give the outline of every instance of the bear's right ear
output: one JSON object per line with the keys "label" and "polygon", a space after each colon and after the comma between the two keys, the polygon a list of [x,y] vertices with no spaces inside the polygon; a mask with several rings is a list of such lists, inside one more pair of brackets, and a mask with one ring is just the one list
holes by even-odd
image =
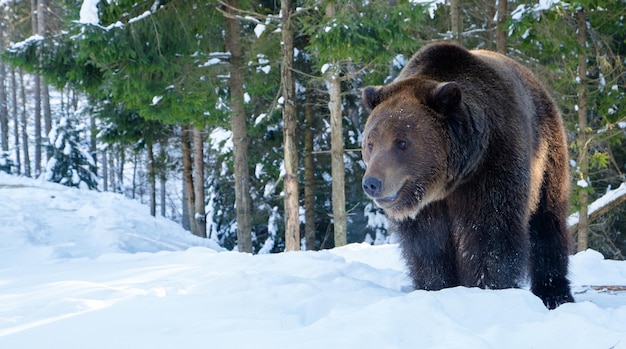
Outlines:
{"label": "bear's right ear", "polygon": [[427,97],[426,102],[429,106],[439,113],[443,113],[451,111],[457,108],[461,104],[462,95],[461,86],[455,82],[444,82],[436,85],[430,92]]}
{"label": "bear's right ear", "polygon": [[366,108],[371,111],[382,101],[382,87],[367,86],[363,89],[362,96],[362,101]]}

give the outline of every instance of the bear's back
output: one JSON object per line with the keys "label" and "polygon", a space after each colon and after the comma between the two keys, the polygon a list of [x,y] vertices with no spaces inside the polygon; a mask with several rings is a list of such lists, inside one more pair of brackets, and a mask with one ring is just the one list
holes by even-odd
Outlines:
{"label": "bear's back", "polygon": [[[483,111],[485,115],[505,117],[494,120],[492,126],[498,125],[504,127],[511,122],[526,125],[532,124],[546,115],[538,110],[552,104],[550,97],[542,86],[529,70],[508,57],[491,51],[479,50],[470,51],[453,43],[442,42],[428,45],[419,50],[410,60],[400,73],[396,81],[419,76],[441,82],[453,81],[462,86],[463,94],[468,98],[464,98],[465,103],[471,104],[474,112]],[[534,138],[527,128],[523,132],[523,136]],[[516,108],[512,113],[509,108]],[[485,109],[492,109],[486,113]]]}

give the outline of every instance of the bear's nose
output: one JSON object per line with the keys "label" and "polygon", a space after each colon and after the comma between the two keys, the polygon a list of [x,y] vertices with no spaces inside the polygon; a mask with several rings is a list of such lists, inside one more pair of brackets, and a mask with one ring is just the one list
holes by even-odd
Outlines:
{"label": "bear's nose", "polygon": [[368,176],[369,177],[364,177],[362,182],[363,188],[366,194],[371,197],[374,198],[380,196],[382,189],[382,182],[378,179],[377,178]]}

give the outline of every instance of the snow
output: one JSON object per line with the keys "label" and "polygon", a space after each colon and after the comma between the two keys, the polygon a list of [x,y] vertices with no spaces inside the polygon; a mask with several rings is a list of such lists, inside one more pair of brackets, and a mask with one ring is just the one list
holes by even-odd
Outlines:
{"label": "snow", "polygon": [[163,96],[154,96],[152,99],[152,101],[150,105],[151,106],[156,106],[163,98]]}
{"label": "snow", "polygon": [[257,126],[261,123],[266,119],[268,115],[266,113],[262,113],[257,117],[256,116],[254,124],[255,128]]}
{"label": "snow", "polygon": [[131,24],[144,19],[150,16],[153,13],[150,11],[145,11],[145,12],[138,16],[130,19],[128,22],[130,24]]}
{"label": "snow", "polygon": [[210,58],[209,60],[199,66],[200,67],[208,67],[214,65],[222,63],[220,62],[222,61],[218,58]]}
{"label": "snow", "polygon": [[266,25],[262,24],[263,23],[259,23],[255,26],[254,30],[255,34],[257,37],[258,38],[261,36],[266,29]]}
{"label": "snow", "polygon": [[550,311],[526,289],[486,290],[458,287],[435,292],[411,291],[396,245],[353,244],[333,250],[256,255],[221,250],[213,241],[194,237],[169,220],[149,216],[147,207],[116,194],[77,190],[50,183],[0,174],[0,296],[0,348],[174,348],[374,348],[626,348],[626,296],[624,292],[595,290],[587,285],[626,285],[626,262],[606,260],[597,252],[589,250],[571,257],[571,276],[577,301]]}
{"label": "snow", "polygon": [[211,149],[217,151],[218,151],[222,154],[226,154],[233,149],[234,146],[232,140],[232,132],[221,127],[217,127],[211,132],[209,136],[211,143]]}
{"label": "snow", "polygon": [[[100,0],[83,0],[79,13],[78,23],[95,25],[100,26],[98,11],[97,7]],[[150,11],[146,11],[138,16],[129,19],[127,24],[131,24],[144,19],[150,16],[157,11],[159,6],[160,6],[159,1],[155,1],[152,6]],[[124,26],[119,20],[102,29],[109,30],[116,28],[121,28]]]}
{"label": "snow", "polygon": [[79,14],[80,17],[78,22],[84,24],[88,24],[99,25],[98,9],[97,6],[100,0],[84,0],[81,6]]}
{"label": "snow", "polygon": [[548,10],[556,4],[560,3],[560,0],[540,0],[530,8],[524,4],[518,5],[516,9],[511,12],[511,19],[515,21],[520,21],[523,15],[528,11],[536,13],[543,11]]}

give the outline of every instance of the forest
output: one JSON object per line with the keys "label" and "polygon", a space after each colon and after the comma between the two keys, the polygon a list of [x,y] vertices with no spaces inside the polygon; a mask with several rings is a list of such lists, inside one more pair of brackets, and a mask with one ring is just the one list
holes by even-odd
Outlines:
{"label": "forest", "polygon": [[594,248],[609,258],[624,259],[626,251],[626,208],[619,204],[626,200],[626,194],[590,215],[588,206],[626,181],[626,68],[626,0],[449,0],[445,1],[373,0],[131,0],[0,0],[0,171],[91,190],[121,193],[148,205],[152,215],[162,215],[182,224],[190,233],[213,240],[226,249],[255,253],[324,249],[352,242],[384,243],[392,241],[384,216],[362,192],[361,134],[367,115],[360,101],[362,87],[391,82],[414,52],[429,42],[451,40],[471,49],[486,49],[501,52],[530,68],[544,83],[560,107],[568,132],[571,172],[571,211],[580,217],[572,229],[578,251]]}

